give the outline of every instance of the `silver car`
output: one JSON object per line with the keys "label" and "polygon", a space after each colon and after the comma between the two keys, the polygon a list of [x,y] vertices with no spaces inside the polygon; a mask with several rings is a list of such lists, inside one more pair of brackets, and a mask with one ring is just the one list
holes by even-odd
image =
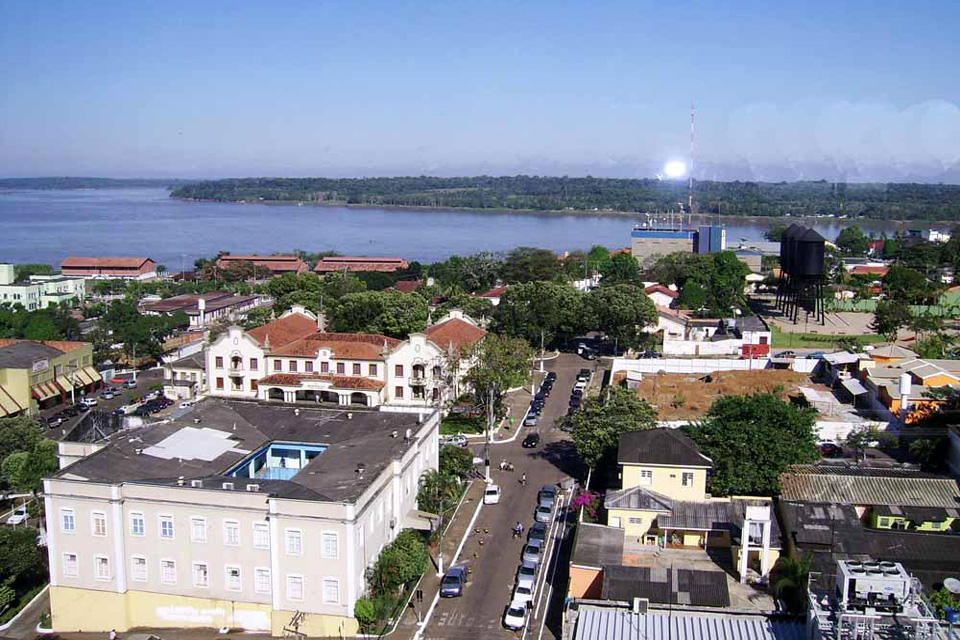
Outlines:
{"label": "silver car", "polygon": [[530,541],[524,547],[522,555],[522,561],[526,562],[530,562],[538,565],[542,556],[542,545],[541,541]]}
{"label": "silver car", "polygon": [[537,506],[535,513],[535,518],[536,522],[549,523],[552,519],[552,509],[548,507],[542,506]]}
{"label": "silver car", "polygon": [[535,563],[523,561],[517,572],[517,579],[516,583],[518,587],[528,587],[533,591],[536,578],[538,565]]}

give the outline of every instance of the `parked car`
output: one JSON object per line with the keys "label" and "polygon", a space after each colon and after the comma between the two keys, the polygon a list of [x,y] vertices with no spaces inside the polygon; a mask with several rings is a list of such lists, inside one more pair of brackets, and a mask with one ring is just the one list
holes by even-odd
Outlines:
{"label": "parked car", "polygon": [[501,490],[499,486],[494,484],[488,485],[484,493],[483,500],[483,504],[498,504],[501,496]]}
{"label": "parked car", "polygon": [[567,417],[571,417],[577,413],[579,407],[570,406],[567,413]]}
{"label": "parked car", "polygon": [[569,402],[569,407],[577,409],[581,406],[581,398],[578,396],[572,396]]}
{"label": "parked car", "polygon": [[91,407],[85,404],[79,402],[71,406],[79,415],[89,410]]}
{"label": "parked car", "polygon": [[124,383],[124,387],[128,389],[133,389],[137,387],[137,381],[133,379],[129,379]]}
{"label": "parked car", "polygon": [[24,523],[28,520],[28,514],[26,506],[22,505],[15,508],[11,515],[7,518],[6,523],[8,525],[16,525]]}
{"label": "parked car", "polygon": [[562,419],[560,426],[560,430],[566,432],[572,432],[573,428],[573,423],[569,415]]}
{"label": "parked car", "polygon": [[810,353],[805,356],[805,357],[809,359],[822,359],[827,355],[823,352],[818,352],[820,351],[817,352]]}
{"label": "parked car", "polygon": [[553,485],[544,485],[538,493],[538,504],[551,509],[556,505],[557,488]]}
{"label": "parked car", "polygon": [[537,571],[537,564],[524,561],[518,569],[516,585],[521,586],[527,586],[533,589],[534,587]]}
{"label": "parked car", "polygon": [[661,358],[663,356],[658,352],[653,350],[649,350],[642,353],[640,357],[643,358],[653,359],[657,358]]}
{"label": "parked car", "polygon": [[441,446],[452,445],[454,446],[467,447],[469,443],[466,437],[459,434],[444,436],[441,440]]}
{"label": "parked car", "polygon": [[113,391],[112,389],[108,389],[101,392],[100,397],[103,399],[108,400],[113,399],[116,395]]}
{"label": "parked car", "polygon": [[547,533],[547,525],[541,522],[535,522],[528,531],[528,541],[538,540],[543,541],[545,540]]}
{"label": "parked car", "polygon": [[523,426],[528,427],[537,427],[539,420],[539,416],[534,413],[528,413],[528,414],[524,421]]}
{"label": "parked car", "polygon": [[796,358],[796,352],[791,350],[786,351],[782,351],[774,355],[774,357],[779,358]]}
{"label": "parked car", "polygon": [[530,587],[518,585],[514,589],[511,601],[511,606],[520,607],[527,607],[529,603],[533,601],[533,591]]}
{"label": "parked car", "polygon": [[843,448],[832,442],[822,442],[818,444],[821,456],[828,458],[838,458],[843,457],[844,453]]}
{"label": "parked car", "polygon": [[581,355],[584,359],[592,361],[597,359],[597,355],[595,351],[591,349],[584,349]]}
{"label": "parked car", "polygon": [[61,414],[56,414],[45,419],[45,424],[49,427],[53,427],[60,426],[64,422],[64,418]]}
{"label": "parked car", "polygon": [[535,432],[527,435],[524,439],[522,443],[522,448],[535,448],[539,445],[540,439],[540,434]]}
{"label": "parked car", "polygon": [[528,411],[528,415],[533,415],[539,417],[542,412],[542,407],[534,405],[531,405]]}
{"label": "parked car", "polygon": [[512,604],[507,607],[502,624],[507,628],[513,630],[518,630],[523,628],[526,622],[527,608],[526,606],[516,606]]}
{"label": "parked car", "polygon": [[579,371],[576,377],[576,381],[589,381],[591,374],[591,370],[589,369],[583,368],[579,370]]}
{"label": "parked car", "polygon": [[466,568],[454,566],[449,569],[444,576],[441,582],[440,593],[440,597],[460,597],[463,593],[463,588],[466,582],[467,576]]}
{"label": "parked car", "polygon": [[68,418],[72,418],[78,416],[79,412],[75,408],[71,406],[64,409],[61,413]]}
{"label": "parked car", "polygon": [[545,398],[549,397],[552,387],[551,385],[541,385],[541,386],[537,395]]}
{"label": "parked car", "polygon": [[552,520],[552,509],[548,507],[538,506],[535,511],[535,519],[537,522],[548,523]]}
{"label": "parked car", "polygon": [[575,397],[582,398],[583,392],[584,391],[582,387],[581,388],[577,388],[575,387],[571,392],[571,397]]}
{"label": "parked car", "polygon": [[522,554],[522,561],[527,562],[531,562],[539,564],[542,556],[542,547],[543,545],[541,541],[532,541],[525,544]]}
{"label": "parked car", "polygon": [[552,371],[547,373],[545,379],[551,381],[551,383],[555,381],[557,377],[557,373]]}
{"label": "parked car", "polygon": [[190,407],[194,405],[196,402],[195,400],[187,400],[179,403],[178,407],[181,409],[185,409]]}
{"label": "parked car", "polygon": [[587,380],[583,380],[576,382],[576,383],[573,388],[574,392],[578,390],[582,391],[586,388],[587,384]]}

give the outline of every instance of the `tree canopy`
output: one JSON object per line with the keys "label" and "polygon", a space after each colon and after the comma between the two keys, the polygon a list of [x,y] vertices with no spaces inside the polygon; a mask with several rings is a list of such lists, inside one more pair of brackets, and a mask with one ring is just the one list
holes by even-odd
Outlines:
{"label": "tree canopy", "polygon": [[531,247],[519,247],[510,251],[506,256],[501,269],[501,277],[507,283],[521,283],[552,280],[560,271],[560,263],[555,253],[548,250]]}
{"label": "tree canopy", "polygon": [[589,309],[588,314],[594,321],[594,327],[616,341],[619,346],[625,348],[637,348],[647,336],[643,328],[657,323],[657,313],[655,305],[640,287],[629,284],[619,284],[606,287],[602,287],[587,294],[585,306]]}
{"label": "tree canopy", "polygon": [[622,433],[649,429],[656,426],[657,412],[634,391],[618,387],[608,387],[605,400],[598,398],[587,399],[584,403],[583,408],[571,417],[572,427],[571,434],[577,453],[586,466],[592,470],[605,459],[609,459],[614,455]]}
{"label": "tree canopy", "polygon": [[422,332],[426,327],[428,315],[428,307],[426,301],[416,293],[408,294],[393,290],[375,292],[349,293],[340,298],[336,307],[330,315],[330,326],[332,331],[343,332],[376,333],[404,340],[411,333]]}
{"label": "tree canopy", "polygon": [[862,256],[866,254],[869,248],[870,238],[857,226],[850,226],[841,230],[834,243],[847,255],[858,256]]}
{"label": "tree canopy", "polygon": [[744,294],[745,278],[750,272],[749,268],[730,251],[708,254],[696,254],[688,252],[680,252],[661,257],[646,272],[646,279],[667,284],[676,283],[681,291],[677,302],[678,306],[696,311],[702,309],[711,315],[731,316],[734,309],[746,310],[747,306]]}
{"label": "tree canopy", "polygon": [[766,496],[779,494],[779,477],[789,465],[813,462],[819,458],[815,428],[816,411],[809,408],[799,408],[770,393],[759,393],[751,395],[725,396],[715,400],[704,419],[683,428],[698,446],[702,454],[712,459],[715,465],[708,481],[708,490],[715,495],[749,495]]}
{"label": "tree canopy", "polygon": [[548,346],[565,342],[578,334],[589,323],[585,317],[584,295],[568,284],[551,282],[532,282],[512,286],[503,294],[498,305],[494,308],[492,327],[495,332],[522,339],[539,348],[541,341]]}
{"label": "tree canopy", "polygon": [[619,253],[602,263],[599,270],[602,276],[601,282],[601,286],[610,286],[627,284],[641,286],[642,280],[640,266],[637,260],[629,253]]}
{"label": "tree canopy", "polygon": [[467,357],[474,359],[474,364],[465,375],[464,381],[471,389],[475,396],[477,404],[486,408],[489,403],[490,393],[493,392],[494,410],[499,415],[502,405],[503,396],[508,389],[526,386],[529,382],[534,353],[529,344],[522,339],[503,336],[489,332],[485,337],[474,345]]}

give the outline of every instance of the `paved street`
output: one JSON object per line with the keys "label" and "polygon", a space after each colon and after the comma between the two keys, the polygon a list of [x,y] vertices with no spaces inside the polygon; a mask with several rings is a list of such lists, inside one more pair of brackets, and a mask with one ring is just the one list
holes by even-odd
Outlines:
{"label": "paved street", "polygon": [[[548,362],[547,368],[558,373],[551,396],[547,399],[539,426],[534,429],[524,429],[514,442],[491,446],[494,482],[500,485],[503,493],[499,504],[483,506],[458,563],[471,569],[471,577],[462,598],[440,599],[422,636],[428,639],[518,638],[521,634],[502,627],[503,616],[510,599],[524,541],[512,538],[511,528],[519,519],[527,531],[533,523],[537,494],[542,485],[557,483],[575,473],[577,461],[567,434],[555,427],[567,411],[569,396],[579,368],[593,368],[591,363],[575,355],[562,354],[556,359]],[[529,621],[524,637],[539,638],[551,585],[566,578],[563,567],[558,568],[554,576],[552,563],[546,559],[537,580],[538,588],[532,609],[533,619]],[[542,441],[536,449],[522,449],[522,437],[534,430],[540,431]],[[529,392],[520,392],[512,400],[512,407],[519,419],[529,401]],[[496,466],[504,458],[515,464],[515,472],[500,472]],[[559,541],[566,529],[561,521],[551,525],[551,531]],[[555,555],[556,543],[550,542],[548,560]],[[541,637],[556,637],[548,625]],[[527,474],[527,483],[521,486],[519,479],[522,472]],[[567,497],[564,493],[561,515],[566,513]],[[476,452],[482,457],[483,445],[476,445]]]}

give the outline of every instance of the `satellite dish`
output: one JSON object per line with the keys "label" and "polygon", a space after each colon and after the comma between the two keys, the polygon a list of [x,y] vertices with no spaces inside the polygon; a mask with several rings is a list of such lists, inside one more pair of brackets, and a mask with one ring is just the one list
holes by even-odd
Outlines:
{"label": "satellite dish", "polygon": [[954,594],[960,594],[960,581],[956,578],[948,578],[944,580],[944,587],[950,592]]}

